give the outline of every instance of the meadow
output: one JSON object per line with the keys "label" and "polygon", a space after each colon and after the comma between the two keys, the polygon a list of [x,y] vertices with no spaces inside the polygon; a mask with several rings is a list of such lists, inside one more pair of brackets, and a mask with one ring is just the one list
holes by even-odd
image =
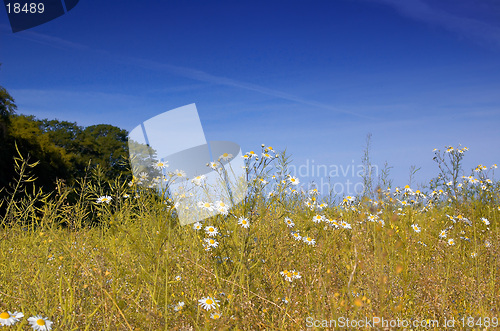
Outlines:
{"label": "meadow", "polygon": [[153,190],[119,178],[114,181],[103,180],[98,167],[71,188],[58,181],[56,192],[48,194],[38,189],[29,172],[36,165],[21,157],[15,159],[18,177],[13,179],[9,197],[3,201],[4,214],[0,231],[0,322],[6,330],[31,330],[27,316],[40,316],[53,323],[35,325],[33,329],[75,330],[292,330],[370,327],[377,329],[421,329],[440,330],[453,321],[455,329],[493,329],[500,324],[500,257],[498,249],[500,241],[500,183],[493,178],[496,165],[476,167],[467,172],[460,167],[467,148],[449,147],[429,153],[437,163],[438,175],[425,187],[377,187],[361,196],[333,197],[313,189],[301,189],[300,179],[288,174],[289,157],[263,145],[262,150],[245,154],[249,186],[246,200],[229,210],[210,201],[210,208],[219,208],[219,215],[183,226],[179,224],[173,202],[162,198]]}

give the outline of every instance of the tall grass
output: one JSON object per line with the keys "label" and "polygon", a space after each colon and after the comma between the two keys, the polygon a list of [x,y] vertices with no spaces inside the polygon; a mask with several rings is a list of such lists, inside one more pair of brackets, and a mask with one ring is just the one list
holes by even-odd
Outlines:
{"label": "tall grass", "polygon": [[[458,327],[462,318],[498,318],[500,310],[499,246],[500,234],[499,183],[491,182],[485,190],[473,184],[458,186],[459,176],[453,172],[448,194],[436,183],[426,195],[408,188],[374,191],[374,199],[358,198],[354,201],[346,200],[320,208],[321,196],[315,192],[304,192],[292,184],[287,173],[288,158],[282,153],[272,159],[249,156],[247,164],[251,186],[245,202],[235,207],[226,215],[219,215],[204,221],[201,230],[195,230],[192,225],[180,226],[172,204],[159,198],[153,191],[118,180],[111,183],[102,181],[98,168],[72,189],[59,182],[57,191],[49,195],[37,190],[27,170],[34,165],[21,157],[15,160],[19,175],[4,203],[5,213],[0,234],[0,311],[22,311],[26,316],[40,314],[50,317],[56,330],[218,330],[229,329],[252,330],[260,329],[281,330],[307,329],[312,324],[306,320],[357,320],[378,317],[388,320],[438,320],[441,324],[429,329],[442,329],[444,320],[455,319]],[[207,235],[203,228],[208,225],[214,225],[220,234],[214,237],[220,245],[209,250],[204,245]],[[219,300],[217,308],[206,311],[198,301],[208,296]],[[315,240],[315,245],[294,239],[292,232]],[[27,320],[22,320],[10,329],[22,330],[27,328]],[[237,224],[239,217],[246,217],[250,225],[248,229]],[[288,280],[285,276],[293,269],[301,276]],[[111,196],[110,203],[97,203],[98,197]],[[295,225],[288,228],[284,218],[289,218]],[[262,152],[272,153],[267,146]]]}

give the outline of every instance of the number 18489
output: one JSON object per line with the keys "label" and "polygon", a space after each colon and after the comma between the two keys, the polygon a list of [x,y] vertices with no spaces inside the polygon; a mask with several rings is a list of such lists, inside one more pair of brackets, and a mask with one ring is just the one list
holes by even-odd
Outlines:
{"label": "number 18489", "polygon": [[8,14],[12,13],[16,14],[23,13],[27,13],[34,14],[39,13],[39,14],[43,13],[45,8],[43,3],[24,3],[26,4],[22,5],[19,3],[7,3],[6,6]]}

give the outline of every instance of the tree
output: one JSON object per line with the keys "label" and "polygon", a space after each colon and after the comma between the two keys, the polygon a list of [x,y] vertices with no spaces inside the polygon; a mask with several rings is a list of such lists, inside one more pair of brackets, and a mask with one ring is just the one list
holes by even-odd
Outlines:
{"label": "tree", "polygon": [[14,99],[7,91],[4,87],[0,86],[0,156],[0,189],[6,186],[10,179],[13,172],[12,161],[13,151],[9,143],[8,134],[10,122],[10,118],[14,115],[17,108]]}
{"label": "tree", "polygon": [[10,121],[10,117],[15,114],[17,107],[15,103],[14,99],[7,91],[4,87],[0,86],[0,137],[5,138],[7,134],[7,128]]}
{"label": "tree", "polygon": [[86,163],[90,161],[92,165],[99,164],[103,169],[105,174],[108,179],[114,178],[124,173],[130,174],[127,163],[129,158],[128,154],[127,135],[127,131],[111,125],[102,124],[86,127],[79,136],[80,152],[83,159]]}

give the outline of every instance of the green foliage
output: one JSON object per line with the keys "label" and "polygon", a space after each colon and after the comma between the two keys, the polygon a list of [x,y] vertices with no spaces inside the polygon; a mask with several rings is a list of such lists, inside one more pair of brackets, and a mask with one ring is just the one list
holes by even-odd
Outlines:
{"label": "green foliage", "polygon": [[3,120],[8,120],[9,116],[14,115],[17,108],[14,98],[10,95],[4,87],[0,86],[0,119]]}
{"label": "green foliage", "polygon": [[69,186],[76,184],[79,179],[86,175],[86,171],[99,166],[103,173],[105,180],[111,181],[121,176],[123,180],[131,174],[128,168],[128,156],[127,131],[111,125],[100,124],[87,127],[82,127],[72,122],[45,119],[39,120],[33,116],[15,115],[16,106],[13,99],[2,86],[0,92],[0,143],[0,152],[2,156],[0,160],[0,188],[8,186],[10,179],[15,176],[15,169],[12,165],[12,159],[18,155],[17,149],[23,154],[38,164],[33,170],[33,174],[37,179],[37,185],[47,192],[54,191],[57,181],[62,180]]}

